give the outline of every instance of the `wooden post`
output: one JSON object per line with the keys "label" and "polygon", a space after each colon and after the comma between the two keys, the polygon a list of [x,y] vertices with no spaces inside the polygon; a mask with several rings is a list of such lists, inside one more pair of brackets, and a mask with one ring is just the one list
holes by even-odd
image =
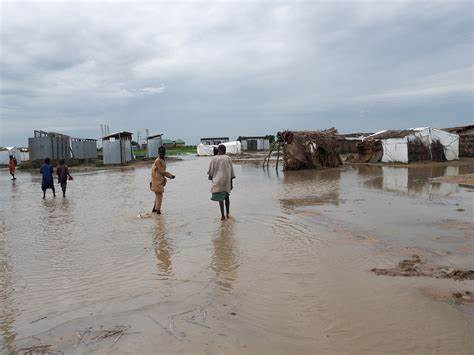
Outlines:
{"label": "wooden post", "polygon": [[278,170],[279,161],[280,155],[280,149],[281,147],[279,143],[278,147],[277,156],[276,167],[277,172]]}

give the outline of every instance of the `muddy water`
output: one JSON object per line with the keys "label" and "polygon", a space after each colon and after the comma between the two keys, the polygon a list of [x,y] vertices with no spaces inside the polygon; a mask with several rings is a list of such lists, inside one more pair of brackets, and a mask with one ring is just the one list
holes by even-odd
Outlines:
{"label": "muddy water", "polygon": [[[460,305],[438,296],[458,291],[474,290],[473,281],[463,281],[375,276],[369,270],[374,267],[392,267],[403,257],[415,253],[436,264],[474,268],[473,190],[449,184],[431,184],[428,178],[474,171],[474,166],[403,168],[361,166],[330,170],[277,173],[249,164],[235,165],[237,180],[231,198],[232,219],[221,223],[217,205],[211,201],[206,174],[208,159],[191,159],[169,164],[169,170],[178,177],[167,185],[162,216],[149,215],[154,198],[148,189],[148,167],[78,173],[69,185],[68,197],[41,199],[39,175],[21,172],[13,184],[4,171],[0,178],[0,344],[6,353],[30,346],[51,345],[49,350],[70,353],[96,352],[151,353],[365,353],[386,351],[419,353],[436,352],[470,353],[473,348],[474,313],[469,305]],[[100,332],[118,326],[127,327],[122,336],[99,338]]]}

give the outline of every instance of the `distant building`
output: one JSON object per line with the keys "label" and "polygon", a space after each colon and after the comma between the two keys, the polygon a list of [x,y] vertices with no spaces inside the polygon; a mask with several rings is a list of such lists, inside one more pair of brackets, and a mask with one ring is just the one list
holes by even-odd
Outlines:
{"label": "distant building", "polygon": [[103,154],[103,160],[104,164],[124,164],[132,160],[133,160],[132,147],[131,143],[132,139],[132,133],[124,131],[123,131],[111,134],[102,138]]}
{"label": "distant building", "polygon": [[70,140],[70,136],[54,132],[47,132],[38,130],[34,130],[34,137],[28,139],[29,156],[31,161],[46,159],[44,158],[49,158],[53,160],[68,159],[71,157]]}
{"label": "distant building", "polygon": [[167,139],[163,139],[162,142],[164,147],[167,148],[172,148],[185,146],[185,141],[184,141],[180,139],[175,140]]}
{"label": "distant building", "polygon": [[146,139],[147,153],[146,157],[151,158],[158,157],[158,150],[163,144],[162,138],[162,134],[155,134],[157,135],[148,136]]}
{"label": "distant building", "polygon": [[29,155],[29,149],[26,147],[22,147],[18,148],[20,149],[21,162],[25,162],[30,160]]}
{"label": "distant building", "polygon": [[12,156],[16,158],[18,164],[20,164],[22,160],[21,159],[21,152],[19,148],[15,147],[1,147],[0,150],[0,165],[8,165],[9,163],[10,158],[8,157]]}
{"label": "distant building", "polygon": [[175,146],[178,147],[184,147],[185,145],[185,141],[180,139],[177,139],[175,142]]}
{"label": "distant building", "polygon": [[222,143],[229,142],[229,137],[212,137],[208,138],[201,138],[200,142],[205,145],[218,145]]}
{"label": "distant building", "polygon": [[270,149],[270,145],[274,139],[274,137],[272,136],[240,136],[237,140],[241,142],[243,151],[255,151],[268,150]]}

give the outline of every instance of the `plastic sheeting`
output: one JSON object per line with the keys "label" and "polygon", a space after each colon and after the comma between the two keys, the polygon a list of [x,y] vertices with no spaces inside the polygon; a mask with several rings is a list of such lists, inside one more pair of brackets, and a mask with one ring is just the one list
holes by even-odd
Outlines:
{"label": "plastic sheeting", "polygon": [[[222,143],[226,148],[226,154],[236,155],[237,154],[241,154],[242,148],[241,142],[237,141],[231,141],[233,142],[228,142]],[[215,145],[205,145],[201,143],[197,147],[197,154],[200,156],[213,156],[214,154],[214,148],[216,148],[219,146]]]}
{"label": "plastic sheeting", "polygon": [[[415,132],[402,138],[390,138],[381,140],[383,148],[382,162],[397,162],[408,163],[408,141],[417,138],[421,139],[425,144],[429,145],[437,140],[443,145],[445,156],[447,160],[455,160],[459,158],[459,136],[455,134],[449,133],[435,128],[426,127],[410,129]],[[373,135],[375,135],[382,132],[378,132]]]}

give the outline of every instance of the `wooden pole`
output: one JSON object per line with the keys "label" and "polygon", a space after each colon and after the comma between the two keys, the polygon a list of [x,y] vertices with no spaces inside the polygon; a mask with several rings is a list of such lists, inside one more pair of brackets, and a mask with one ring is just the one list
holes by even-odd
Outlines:
{"label": "wooden pole", "polygon": [[279,144],[278,146],[277,156],[276,167],[277,172],[278,170],[279,161],[280,155],[280,150],[281,146]]}

